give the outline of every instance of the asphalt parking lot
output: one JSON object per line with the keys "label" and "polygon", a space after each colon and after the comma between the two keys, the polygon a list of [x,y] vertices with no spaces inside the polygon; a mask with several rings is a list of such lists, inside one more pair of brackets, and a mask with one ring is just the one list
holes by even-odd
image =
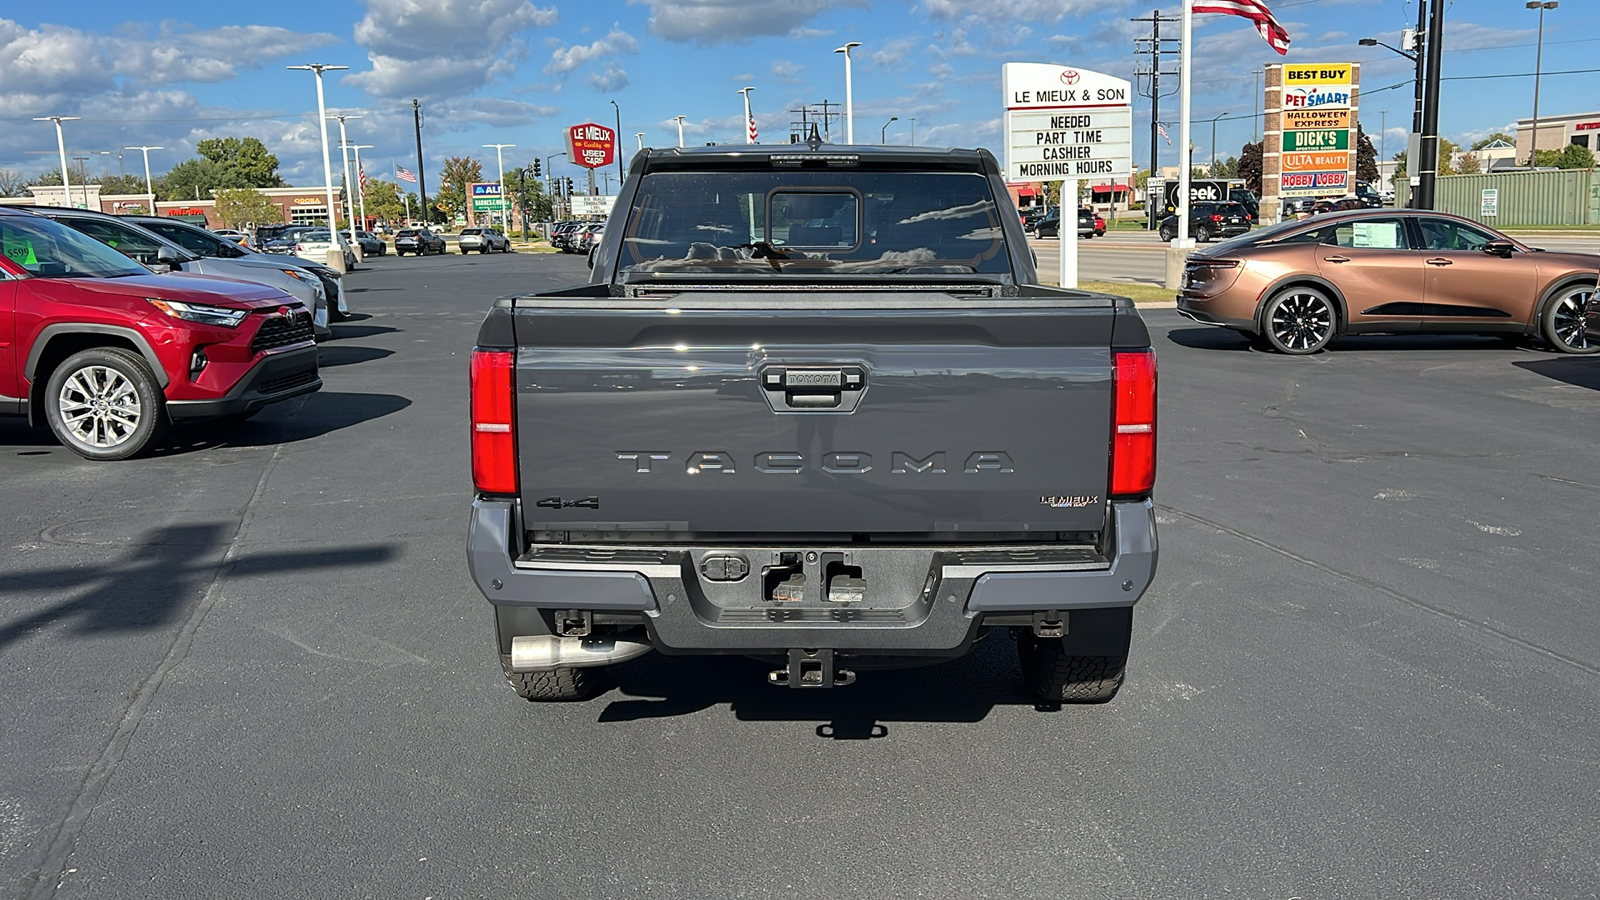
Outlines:
{"label": "asphalt parking lot", "polygon": [[530,897],[1595,897],[1600,889],[1600,539],[1600,363],[1474,337],[1358,337],[1307,359],[1255,353],[1237,336],[1147,309],[1161,365],[1160,571],[1137,613],[1127,686],[1108,706],[1042,709],[1025,696],[1009,640],[998,634],[961,661],[919,670],[865,673],[856,686],[811,694],[770,687],[752,660],[647,657],[616,668],[608,691],[585,704],[527,705],[505,687],[491,643],[489,610],[465,574],[467,353],[488,300],[582,280],[581,257],[517,254],[369,260],[347,283],[357,314],[323,348],[325,388],[234,426],[178,430],[154,456],[118,464],[88,464],[15,419],[0,419],[0,652],[6,720],[0,738],[0,896],[37,898]]}

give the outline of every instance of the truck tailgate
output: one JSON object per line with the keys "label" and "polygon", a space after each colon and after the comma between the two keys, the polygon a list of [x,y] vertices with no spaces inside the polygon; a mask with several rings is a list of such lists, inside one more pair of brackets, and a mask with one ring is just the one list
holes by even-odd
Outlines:
{"label": "truck tailgate", "polygon": [[1110,442],[1113,308],[965,302],[931,292],[850,305],[831,295],[826,308],[784,308],[765,298],[676,296],[673,308],[627,301],[545,302],[530,297],[516,302],[516,430],[524,525],[530,531],[665,533],[680,537],[773,534],[967,535],[1099,531],[1105,521]]}

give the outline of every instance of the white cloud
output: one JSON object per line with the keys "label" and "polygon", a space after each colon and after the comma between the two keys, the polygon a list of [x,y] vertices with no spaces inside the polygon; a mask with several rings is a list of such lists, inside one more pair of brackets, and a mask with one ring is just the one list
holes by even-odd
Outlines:
{"label": "white cloud", "polygon": [[757,36],[791,36],[803,30],[810,36],[821,36],[828,32],[801,28],[823,12],[835,8],[860,8],[868,5],[866,0],[770,0],[764,3],[751,0],[629,0],[634,3],[642,2],[651,9],[648,27],[652,33],[671,41],[704,43],[741,42]]}
{"label": "white cloud", "polygon": [[617,62],[613,61],[608,64],[603,72],[592,73],[588,79],[589,85],[601,93],[614,93],[629,85],[629,78],[627,73]]}
{"label": "white cloud", "polygon": [[544,67],[544,74],[561,77],[590,62],[609,56],[636,53],[639,48],[637,40],[627,33],[614,27],[606,36],[588,44],[556,49],[552,54],[550,63]]}
{"label": "white cloud", "polygon": [[[1106,9],[1129,5],[1127,0],[1044,0],[987,0],[980,6],[983,17],[992,21],[1015,20],[1042,22],[1056,22],[1068,15],[1102,11]],[[975,11],[974,5],[968,0],[924,0],[924,7],[931,18],[952,20],[967,16]]]}
{"label": "white cloud", "polygon": [[261,25],[230,26],[206,30],[177,30],[169,23],[162,23],[156,36],[149,38],[142,35],[101,40],[111,54],[114,71],[144,83],[220,82],[235,77],[241,69],[254,69],[269,61],[338,42],[334,35],[326,33],[301,34],[282,27]]}
{"label": "white cloud", "polygon": [[470,92],[513,74],[517,62],[527,57],[527,46],[517,35],[529,29],[547,27],[559,21],[557,8],[540,8],[524,0],[364,0],[368,12],[353,30],[356,41],[366,50],[373,69],[350,76],[345,80],[377,96],[448,97]]}
{"label": "white cloud", "polygon": [[806,68],[803,64],[781,59],[772,61],[771,74],[777,81],[792,84],[801,82],[801,74]]}
{"label": "white cloud", "polygon": [[919,41],[917,37],[903,37],[889,40],[880,47],[872,50],[865,54],[868,63],[876,68],[900,69]]}

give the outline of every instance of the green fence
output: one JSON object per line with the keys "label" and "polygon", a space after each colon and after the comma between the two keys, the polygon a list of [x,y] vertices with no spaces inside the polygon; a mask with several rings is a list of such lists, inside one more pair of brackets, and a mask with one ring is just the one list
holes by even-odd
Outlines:
{"label": "green fence", "polygon": [[[1436,179],[1435,208],[1496,226],[1600,225],[1600,178],[1596,178],[1594,170],[1547,170],[1489,174],[1444,176]],[[1411,191],[1402,179],[1397,192],[1397,205],[1405,206]]]}

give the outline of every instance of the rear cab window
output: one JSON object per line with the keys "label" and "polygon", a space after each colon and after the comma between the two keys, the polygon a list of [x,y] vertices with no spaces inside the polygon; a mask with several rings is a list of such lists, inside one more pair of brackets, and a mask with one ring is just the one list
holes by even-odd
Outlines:
{"label": "rear cab window", "polygon": [[775,167],[771,170],[664,170],[644,174],[620,242],[618,273],[621,277],[679,273],[717,274],[862,275],[893,273],[940,275],[1011,275],[997,202],[986,178],[978,172],[898,171],[872,168],[789,169]]}

